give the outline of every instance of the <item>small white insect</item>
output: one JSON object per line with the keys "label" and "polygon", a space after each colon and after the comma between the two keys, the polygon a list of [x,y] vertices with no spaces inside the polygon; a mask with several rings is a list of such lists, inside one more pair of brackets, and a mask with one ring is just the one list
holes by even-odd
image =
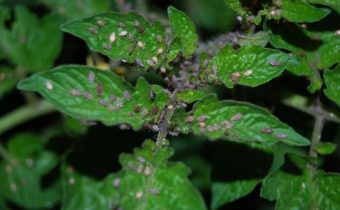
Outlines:
{"label": "small white insect", "polygon": [[338,36],[340,36],[340,29],[338,30],[336,30],[335,34]]}
{"label": "small white insect", "polygon": [[287,137],[287,135],[282,133],[277,133],[275,136],[279,139],[283,139]]}
{"label": "small white insect", "polygon": [[107,103],[108,102],[104,99],[100,99],[99,102],[100,105],[105,106]]}
{"label": "small white insect", "polygon": [[74,185],[75,183],[75,179],[72,177],[71,176],[68,180],[69,185]]}
{"label": "small white insect", "polygon": [[136,193],[135,197],[138,199],[142,198],[143,196],[143,192],[140,191]]}
{"label": "small white insect", "polygon": [[158,59],[155,55],[153,58],[152,56],[152,60],[154,64],[158,64]]}
{"label": "small white insect", "polygon": [[163,53],[164,52],[163,48],[159,48],[157,51],[158,56],[159,55]]}
{"label": "small white insect", "polygon": [[171,104],[167,106],[168,111],[169,110],[171,110],[175,107]]}
{"label": "small white insect", "polygon": [[185,122],[188,123],[192,123],[194,119],[193,116],[188,116],[187,118],[186,116]]}
{"label": "small white insect", "polygon": [[117,98],[116,103],[117,108],[121,108],[123,106],[123,102],[121,98]]}
{"label": "small white insect", "polygon": [[90,72],[88,75],[88,81],[92,83],[92,81],[93,83],[95,79],[95,75],[94,72]]}
{"label": "small white insect", "polygon": [[139,48],[144,48],[145,46],[145,44],[143,42],[139,41],[138,40],[137,45]]}
{"label": "small white insect", "polygon": [[115,178],[117,179],[114,179],[112,185],[113,183],[113,186],[117,188],[118,186],[119,188],[121,180],[119,178]]}
{"label": "small white insect", "polygon": [[91,100],[93,99],[93,97],[89,92],[85,92],[84,94],[83,92],[83,95],[86,99]]}
{"label": "small white insect", "polygon": [[113,32],[112,32],[109,37],[109,39],[111,43],[115,42],[116,38],[116,34]]}
{"label": "small white insect", "polygon": [[251,69],[246,70],[243,74],[245,76],[249,76],[253,74],[253,70]]}
{"label": "small white insect", "polygon": [[166,68],[162,66],[160,69],[160,72],[164,74],[165,72],[166,74]]}
{"label": "small white insect", "polygon": [[48,81],[47,80],[46,85],[47,90],[51,91],[52,89],[53,91],[53,87],[54,88],[52,83]]}
{"label": "small white insect", "polygon": [[126,31],[121,31],[119,34],[119,36],[124,37],[129,33]]}
{"label": "small white insect", "polygon": [[231,121],[238,121],[242,118],[242,114],[240,113],[235,114],[237,115],[232,116]]}
{"label": "small white insect", "polygon": [[80,91],[75,89],[71,89],[70,91],[70,95],[75,96],[80,96],[81,94],[81,92]]}
{"label": "small white insect", "polygon": [[140,156],[138,156],[137,159],[140,163],[145,163],[146,162],[145,158],[144,158]]}
{"label": "small white insect", "polygon": [[151,175],[152,172],[150,167],[148,166],[146,166],[143,172],[144,174],[144,175],[148,176]]}
{"label": "small white insect", "polygon": [[104,27],[105,26],[105,22],[102,20],[97,20],[97,25],[100,27]]}

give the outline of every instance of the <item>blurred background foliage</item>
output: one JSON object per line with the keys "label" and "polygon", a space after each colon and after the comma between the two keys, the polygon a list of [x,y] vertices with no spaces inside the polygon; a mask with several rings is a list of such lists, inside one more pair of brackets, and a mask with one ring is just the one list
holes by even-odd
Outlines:
{"label": "blurred background foliage", "polygon": [[[226,7],[222,0],[174,0],[170,1],[140,0],[5,0],[1,5],[1,12],[0,20],[4,22],[0,30],[0,116],[4,116],[28,104],[34,104],[40,97],[29,93],[21,93],[15,89],[16,81],[36,71],[42,71],[61,64],[87,64],[112,70],[133,82],[141,75],[146,76],[150,82],[163,84],[158,76],[134,71],[133,67],[124,65],[111,65],[106,58],[91,52],[81,40],[66,34],[62,34],[58,29],[60,24],[70,19],[83,17],[106,11],[135,11],[148,17],[166,22],[166,8],[170,5],[175,6],[188,14],[197,26],[201,41],[208,41],[215,37],[228,32],[238,30],[240,26],[237,22],[235,13]],[[16,174],[9,177],[2,173],[11,169],[4,164],[7,160],[1,159],[0,183],[10,179],[15,179],[32,184],[20,189],[16,186],[12,186],[12,191],[20,191],[22,197],[12,196],[0,189],[0,209],[41,209],[48,208],[59,209],[61,198],[55,195],[60,181],[60,165],[65,161],[82,173],[97,180],[104,178],[109,173],[119,170],[118,155],[123,152],[131,152],[133,148],[141,145],[144,139],[155,137],[155,133],[142,131],[136,132],[121,130],[117,127],[106,127],[100,124],[91,125],[63,115],[49,108],[45,114],[23,123],[9,130],[0,131],[0,142],[8,148],[9,156],[16,156],[23,168]],[[211,199],[211,185],[212,181],[263,178],[268,171],[272,160],[272,155],[259,150],[229,142],[220,141],[210,142],[198,137],[188,135],[170,138],[171,145],[175,150],[175,154],[171,159],[185,162],[192,170],[190,178],[193,183],[202,193],[208,204]],[[255,89],[239,86],[232,90],[217,85],[206,91],[217,92],[221,99],[231,99],[245,100],[266,107],[282,120],[293,127],[304,136],[309,137],[313,126],[313,120],[310,116],[282,104],[279,99],[281,91],[294,92],[307,97],[311,96],[305,87],[309,84],[307,79],[295,77],[286,72],[282,77]],[[224,206],[219,209],[273,209],[274,204],[259,197],[259,186],[250,195]],[[327,171],[340,172],[340,149],[338,148],[332,155],[323,157],[321,168]],[[340,136],[340,125],[328,121],[322,138],[339,144]],[[333,15],[328,22],[339,20],[337,15]],[[18,46],[20,38],[28,49]],[[30,161],[39,163],[32,169]],[[331,105],[327,99],[323,99],[324,103]],[[254,4],[258,1],[250,1]]]}

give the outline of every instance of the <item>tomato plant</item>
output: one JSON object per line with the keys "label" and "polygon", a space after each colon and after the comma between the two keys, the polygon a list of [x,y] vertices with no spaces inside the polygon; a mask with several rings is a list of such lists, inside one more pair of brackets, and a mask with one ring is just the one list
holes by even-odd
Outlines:
{"label": "tomato plant", "polygon": [[0,209],[29,209],[102,210],[181,209],[185,210],[224,209],[340,209],[339,150],[335,147],[339,143],[340,101],[340,49],[339,0],[311,0],[305,1],[283,0],[261,1],[223,0],[174,1],[170,4],[154,1],[69,0],[65,1],[38,0],[34,1],[2,1],[0,8],[0,96],[2,109],[0,113]]}

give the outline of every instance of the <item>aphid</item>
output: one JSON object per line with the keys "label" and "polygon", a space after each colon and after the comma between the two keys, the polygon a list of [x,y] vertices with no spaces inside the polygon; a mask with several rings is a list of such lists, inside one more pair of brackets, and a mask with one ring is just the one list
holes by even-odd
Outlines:
{"label": "aphid", "polygon": [[139,112],[140,110],[140,106],[137,104],[135,104],[133,108],[135,112]]}
{"label": "aphid", "polygon": [[159,110],[159,107],[158,106],[154,106],[151,111],[151,114],[154,115],[158,114]]}
{"label": "aphid", "polygon": [[162,36],[160,35],[156,35],[156,39],[160,44],[162,41]]}
{"label": "aphid", "polygon": [[340,29],[335,31],[335,35],[340,36]]}
{"label": "aphid", "polygon": [[123,106],[123,102],[121,98],[117,98],[116,103],[117,108],[121,108]]}
{"label": "aphid", "polygon": [[240,22],[242,22],[243,19],[242,16],[237,16],[236,19]]}
{"label": "aphid", "polygon": [[281,66],[281,63],[278,61],[274,60],[270,60],[268,63],[273,66]]}
{"label": "aphid", "polygon": [[121,31],[119,34],[119,36],[124,37],[129,33],[126,31]]}
{"label": "aphid", "polygon": [[237,115],[232,116],[231,121],[238,121],[242,118],[242,114],[240,113],[235,114]]}
{"label": "aphid", "polygon": [[126,28],[126,25],[124,23],[120,22],[119,21],[118,26],[122,28]]}
{"label": "aphid", "polygon": [[159,55],[163,53],[164,52],[163,48],[158,48],[157,53]]}
{"label": "aphid", "polygon": [[134,22],[134,26],[137,28],[141,26],[141,25],[139,20],[135,20]]}
{"label": "aphid", "polygon": [[51,91],[53,88],[54,88],[52,83],[48,81],[47,80],[46,85],[47,90]]}
{"label": "aphid", "polygon": [[75,183],[75,179],[72,177],[71,176],[68,180],[69,185],[74,185]]}
{"label": "aphid", "polygon": [[264,128],[260,131],[263,133],[268,134],[272,134],[273,132],[274,131],[270,128]]}
{"label": "aphid", "polygon": [[159,195],[160,194],[160,190],[156,188],[150,188],[149,191],[152,195]]}
{"label": "aphid", "polygon": [[107,103],[108,102],[104,99],[100,99],[99,102],[100,105],[105,106]]}
{"label": "aphid", "polygon": [[109,110],[114,111],[117,109],[111,104],[108,104],[108,106]]}
{"label": "aphid", "polygon": [[226,120],[224,121],[222,121],[221,124],[222,126],[228,129],[232,128],[233,126],[233,125],[230,121]]}
{"label": "aphid", "polygon": [[11,183],[10,186],[11,193],[12,192],[16,192],[17,190],[17,185],[15,183]]}
{"label": "aphid", "polygon": [[203,115],[202,115],[198,117],[197,120],[199,122],[204,122],[207,118],[207,116]]}
{"label": "aphid", "polygon": [[283,139],[287,137],[287,135],[282,133],[277,133],[275,136],[280,139]]}
{"label": "aphid", "polygon": [[124,97],[128,102],[131,98],[130,93],[128,91],[124,91],[123,94]]}
{"label": "aphid", "polygon": [[158,64],[158,59],[155,55],[154,57],[153,55],[152,60],[155,65]]}
{"label": "aphid", "polygon": [[88,81],[92,83],[92,81],[93,83],[95,79],[95,75],[94,72],[90,72],[88,75]]}
{"label": "aphid", "polygon": [[194,117],[192,116],[187,116],[185,120],[186,123],[192,123],[194,119]]}
{"label": "aphid", "polygon": [[155,65],[155,64],[152,59],[148,59],[150,60],[147,60],[148,65],[152,66]]}
{"label": "aphid", "polygon": [[137,58],[136,60],[136,64],[141,67],[145,66],[144,65],[141,59]]}
{"label": "aphid", "polygon": [[210,125],[208,125],[207,128],[208,132],[212,132],[215,131],[214,127]]}
{"label": "aphid", "polygon": [[146,108],[144,109],[143,110],[141,114],[141,117],[144,118],[148,113],[148,109]]}
{"label": "aphid", "polygon": [[112,102],[114,102],[116,98],[115,97],[114,95],[110,95],[109,98]]}
{"label": "aphid", "polygon": [[84,92],[83,95],[86,99],[91,100],[93,99],[93,96],[88,92]]}
{"label": "aphid", "polygon": [[144,158],[140,156],[138,156],[137,159],[140,163],[145,163],[146,162],[145,158]]}
{"label": "aphid", "polygon": [[97,85],[97,88],[96,88],[98,96],[101,96],[102,95],[103,87],[101,82],[100,81]]}
{"label": "aphid", "polygon": [[104,44],[103,47],[105,50],[109,50],[113,48],[112,47],[111,44]]}
{"label": "aphid", "polygon": [[89,26],[88,30],[91,34],[95,35],[99,33],[98,32],[96,28],[97,27],[92,27],[94,26],[90,27]]}
{"label": "aphid", "polygon": [[245,76],[249,76],[253,74],[253,70],[251,69],[246,70],[243,74]]}
{"label": "aphid", "polygon": [[143,192],[140,191],[136,193],[135,197],[138,199],[142,198],[143,196]]}
{"label": "aphid", "polygon": [[143,42],[139,41],[138,40],[137,45],[138,47],[143,49],[145,46],[145,44]]}
{"label": "aphid", "polygon": [[124,130],[128,130],[131,128],[129,126],[125,124],[121,124],[120,126],[119,124],[119,129]]}
{"label": "aphid", "polygon": [[200,128],[205,128],[206,126],[205,122],[200,122],[198,123]]}
{"label": "aphid", "polygon": [[150,167],[148,166],[147,165],[144,169],[143,173],[145,173],[143,174],[147,176],[151,175],[152,172]]}
{"label": "aphid", "polygon": [[158,130],[159,132],[159,127],[156,125],[152,125],[152,130],[157,132]]}
{"label": "aphid", "polygon": [[214,76],[217,76],[217,73],[218,69],[216,65],[213,65],[212,68]]}
{"label": "aphid", "polygon": [[71,89],[70,91],[70,95],[75,96],[80,96],[81,94],[81,92],[80,91],[75,89]]}
{"label": "aphid", "polygon": [[105,26],[105,22],[102,20],[97,20],[97,22],[96,22],[99,27],[104,27]]}
{"label": "aphid", "polygon": [[241,73],[237,71],[238,72],[233,72],[231,75],[231,80],[235,83],[237,83],[239,80],[241,76]]}
{"label": "aphid", "polygon": [[121,180],[118,178],[117,178],[113,180],[113,183],[112,183],[115,188],[118,188],[120,185]]}
{"label": "aphid", "polygon": [[111,43],[115,42],[116,38],[116,34],[113,32],[112,32],[109,37],[110,43]]}
{"label": "aphid", "polygon": [[160,72],[164,74],[165,72],[166,74],[166,68],[162,66],[160,69]]}
{"label": "aphid", "polygon": [[167,107],[168,110],[170,110],[174,109],[174,106],[171,104],[170,103]]}

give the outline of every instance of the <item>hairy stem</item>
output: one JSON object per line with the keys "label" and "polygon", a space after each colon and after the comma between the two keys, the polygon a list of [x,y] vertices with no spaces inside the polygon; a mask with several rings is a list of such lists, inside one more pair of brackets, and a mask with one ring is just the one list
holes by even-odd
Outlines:
{"label": "hairy stem", "polygon": [[56,110],[53,105],[46,101],[39,101],[39,102],[32,104],[28,104],[21,107],[11,112],[0,118],[0,135],[10,129],[18,125],[28,121],[35,118],[55,111]]}
{"label": "hairy stem", "polygon": [[157,141],[156,144],[158,148],[162,147],[164,144],[164,142],[168,132],[168,127],[172,116],[175,110],[175,109],[173,106],[170,110],[169,107],[173,105],[169,105],[169,106],[165,108],[164,112],[163,112],[158,124],[159,128],[159,132],[157,137]]}
{"label": "hairy stem", "polygon": [[[309,156],[314,159],[318,158],[316,157],[318,156],[316,151],[315,150],[316,146],[320,143],[321,139],[322,131],[324,126],[325,120],[325,119],[324,115],[320,114],[317,114],[315,117],[315,121],[312,134],[311,143],[309,151]],[[313,176],[315,175],[317,168],[317,167],[315,164],[311,163],[309,163],[308,167],[310,168]],[[321,103],[318,98],[317,100],[316,102],[316,106],[315,106],[317,110],[322,110]],[[316,112],[319,113],[321,112]]]}

